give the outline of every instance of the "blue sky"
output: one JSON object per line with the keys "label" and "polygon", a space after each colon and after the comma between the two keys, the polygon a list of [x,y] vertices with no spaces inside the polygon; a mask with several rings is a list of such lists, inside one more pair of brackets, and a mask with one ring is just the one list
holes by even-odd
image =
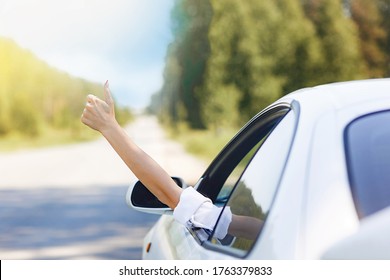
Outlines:
{"label": "blue sky", "polygon": [[108,78],[113,93],[120,104],[136,108],[140,108],[147,105],[151,95],[160,89],[163,81],[162,74],[164,66],[167,46],[172,40],[172,35],[170,29],[170,13],[174,0],[26,0],[0,0],[0,36],[11,38],[24,48],[30,49],[39,57],[53,66],[76,76],[82,77],[103,84]]}

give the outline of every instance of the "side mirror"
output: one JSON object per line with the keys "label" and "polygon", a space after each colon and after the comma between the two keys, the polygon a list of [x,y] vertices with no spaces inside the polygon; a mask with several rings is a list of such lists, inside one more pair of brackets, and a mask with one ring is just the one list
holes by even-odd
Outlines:
{"label": "side mirror", "polygon": [[[148,190],[141,181],[138,180],[129,187],[126,194],[126,201],[127,205],[138,211],[148,213],[161,215],[164,214],[171,214],[173,211],[166,205],[158,200],[157,197]],[[183,189],[187,187],[187,186],[183,179],[178,177],[172,177],[176,184]]]}
{"label": "side mirror", "polygon": [[383,259],[390,260],[390,206],[379,212],[362,220],[361,225],[356,233],[338,242],[323,254],[322,259],[349,259],[347,260],[356,259],[374,259],[379,260]]}

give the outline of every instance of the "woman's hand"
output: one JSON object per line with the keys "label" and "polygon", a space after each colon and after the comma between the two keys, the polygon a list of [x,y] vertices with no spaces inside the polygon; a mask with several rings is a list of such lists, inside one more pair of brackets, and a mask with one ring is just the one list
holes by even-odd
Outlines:
{"label": "woman's hand", "polygon": [[104,100],[103,100],[91,94],[87,96],[87,102],[85,108],[81,117],[81,121],[86,125],[104,134],[105,131],[110,129],[113,125],[117,125],[115,117],[114,103],[109,87],[107,80],[104,86]]}
{"label": "woman's hand", "polygon": [[159,200],[173,209],[175,208],[179,201],[182,190],[172,179],[163,168],[133,142],[124,129],[123,130],[115,119],[114,104],[107,81],[104,86],[104,101],[92,95],[88,95],[87,99],[87,103],[82,115],[81,121],[88,126],[102,133],[102,134],[134,174]]}

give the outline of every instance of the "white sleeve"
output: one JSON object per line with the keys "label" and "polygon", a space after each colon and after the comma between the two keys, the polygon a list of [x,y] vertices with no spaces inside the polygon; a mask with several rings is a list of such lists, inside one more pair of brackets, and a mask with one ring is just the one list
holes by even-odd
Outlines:
{"label": "white sleeve", "polygon": [[[173,213],[174,218],[180,223],[186,226],[204,228],[212,231],[221,213],[222,208],[215,206],[210,199],[204,196],[191,187],[188,188],[184,189],[180,197],[179,203],[174,210]],[[232,219],[232,214],[229,207],[226,207],[223,212],[213,237],[221,239],[225,237]]]}

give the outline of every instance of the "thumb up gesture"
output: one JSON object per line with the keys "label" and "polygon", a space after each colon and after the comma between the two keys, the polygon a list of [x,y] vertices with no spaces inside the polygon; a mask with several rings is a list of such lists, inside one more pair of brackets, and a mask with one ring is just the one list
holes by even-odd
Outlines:
{"label": "thumb up gesture", "polygon": [[114,102],[110,91],[108,81],[104,85],[104,100],[101,99],[91,94],[88,95],[86,105],[81,117],[81,122],[93,129],[98,131],[102,133],[116,123],[114,106]]}

